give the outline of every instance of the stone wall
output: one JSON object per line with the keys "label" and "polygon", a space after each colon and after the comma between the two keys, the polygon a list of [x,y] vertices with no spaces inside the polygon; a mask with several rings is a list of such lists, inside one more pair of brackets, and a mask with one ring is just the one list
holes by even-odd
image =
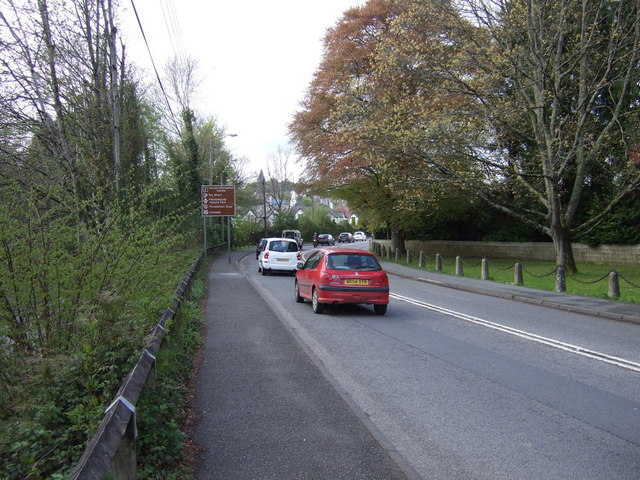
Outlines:
{"label": "stone wall", "polygon": [[[445,257],[453,257],[457,256],[494,259],[500,258],[524,261],[525,260],[532,260],[555,261],[555,255],[553,244],[548,242],[485,242],[447,241],[419,241],[409,240],[405,242],[406,248],[412,252],[416,258],[420,251],[424,251],[427,256],[433,256],[438,253]],[[577,263],[584,263],[608,265],[621,265],[640,266],[640,245],[604,245],[597,247],[592,247],[580,244],[573,244],[574,257]],[[390,240],[379,240],[374,241],[388,247],[392,244]]]}

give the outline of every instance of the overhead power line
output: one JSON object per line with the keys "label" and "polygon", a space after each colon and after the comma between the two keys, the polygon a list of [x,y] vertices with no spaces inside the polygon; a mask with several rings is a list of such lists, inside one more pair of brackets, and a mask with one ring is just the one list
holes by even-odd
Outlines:
{"label": "overhead power line", "polygon": [[175,7],[175,4],[173,0],[165,0],[164,2],[160,2],[166,29],[169,38],[172,45],[172,48],[176,57],[183,61],[186,59],[186,53],[180,25]]}
{"label": "overhead power line", "polygon": [[170,113],[171,118],[177,131],[179,131],[178,125],[174,114],[170,104],[169,99],[156,66],[146,35],[139,16],[136,8],[134,0],[131,0],[131,4],[140,30],[144,40],[149,57],[159,85],[168,108]]}

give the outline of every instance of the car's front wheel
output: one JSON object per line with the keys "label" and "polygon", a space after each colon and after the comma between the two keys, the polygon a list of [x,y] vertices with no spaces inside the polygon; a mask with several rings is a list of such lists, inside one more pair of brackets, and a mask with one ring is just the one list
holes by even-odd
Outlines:
{"label": "car's front wheel", "polygon": [[323,304],[319,302],[317,289],[313,289],[312,300],[312,309],[314,313],[319,314],[323,313],[324,311],[324,306]]}

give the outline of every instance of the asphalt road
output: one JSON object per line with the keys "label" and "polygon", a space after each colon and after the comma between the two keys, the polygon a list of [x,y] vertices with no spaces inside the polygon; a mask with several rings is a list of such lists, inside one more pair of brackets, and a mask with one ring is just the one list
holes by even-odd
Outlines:
{"label": "asphalt road", "polygon": [[[233,313],[237,318],[258,315],[258,310],[285,329],[292,341],[286,348],[300,346],[301,359],[310,358],[320,376],[338,393],[349,414],[369,429],[392,460],[411,478],[438,479],[640,479],[640,324],[621,322],[448,288],[396,276],[391,277],[392,300],[386,317],[375,316],[370,306],[330,308],[327,314],[313,315],[310,304],[296,304],[293,299],[293,277],[284,275],[259,276],[254,255],[239,260],[238,280],[246,285]],[[317,471],[314,477],[285,476],[279,478],[395,478],[376,473],[364,473],[362,477],[326,476]],[[225,342],[221,340],[210,348],[225,348]],[[210,299],[209,309],[216,309],[215,299]],[[232,476],[202,477],[207,478],[241,478]],[[253,478],[272,478],[257,473]],[[257,299],[261,306],[249,307]],[[241,422],[242,412],[235,420]]]}

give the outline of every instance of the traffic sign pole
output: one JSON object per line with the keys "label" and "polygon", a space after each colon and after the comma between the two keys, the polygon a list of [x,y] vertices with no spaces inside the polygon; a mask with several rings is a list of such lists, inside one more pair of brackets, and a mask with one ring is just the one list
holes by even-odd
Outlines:
{"label": "traffic sign pole", "polygon": [[204,252],[206,256],[207,248],[206,217],[227,217],[227,239],[229,262],[231,262],[231,217],[236,215],[236,207],[235,186],[231,185],[202,185],[201,189],[201,193],[204,239]]}

